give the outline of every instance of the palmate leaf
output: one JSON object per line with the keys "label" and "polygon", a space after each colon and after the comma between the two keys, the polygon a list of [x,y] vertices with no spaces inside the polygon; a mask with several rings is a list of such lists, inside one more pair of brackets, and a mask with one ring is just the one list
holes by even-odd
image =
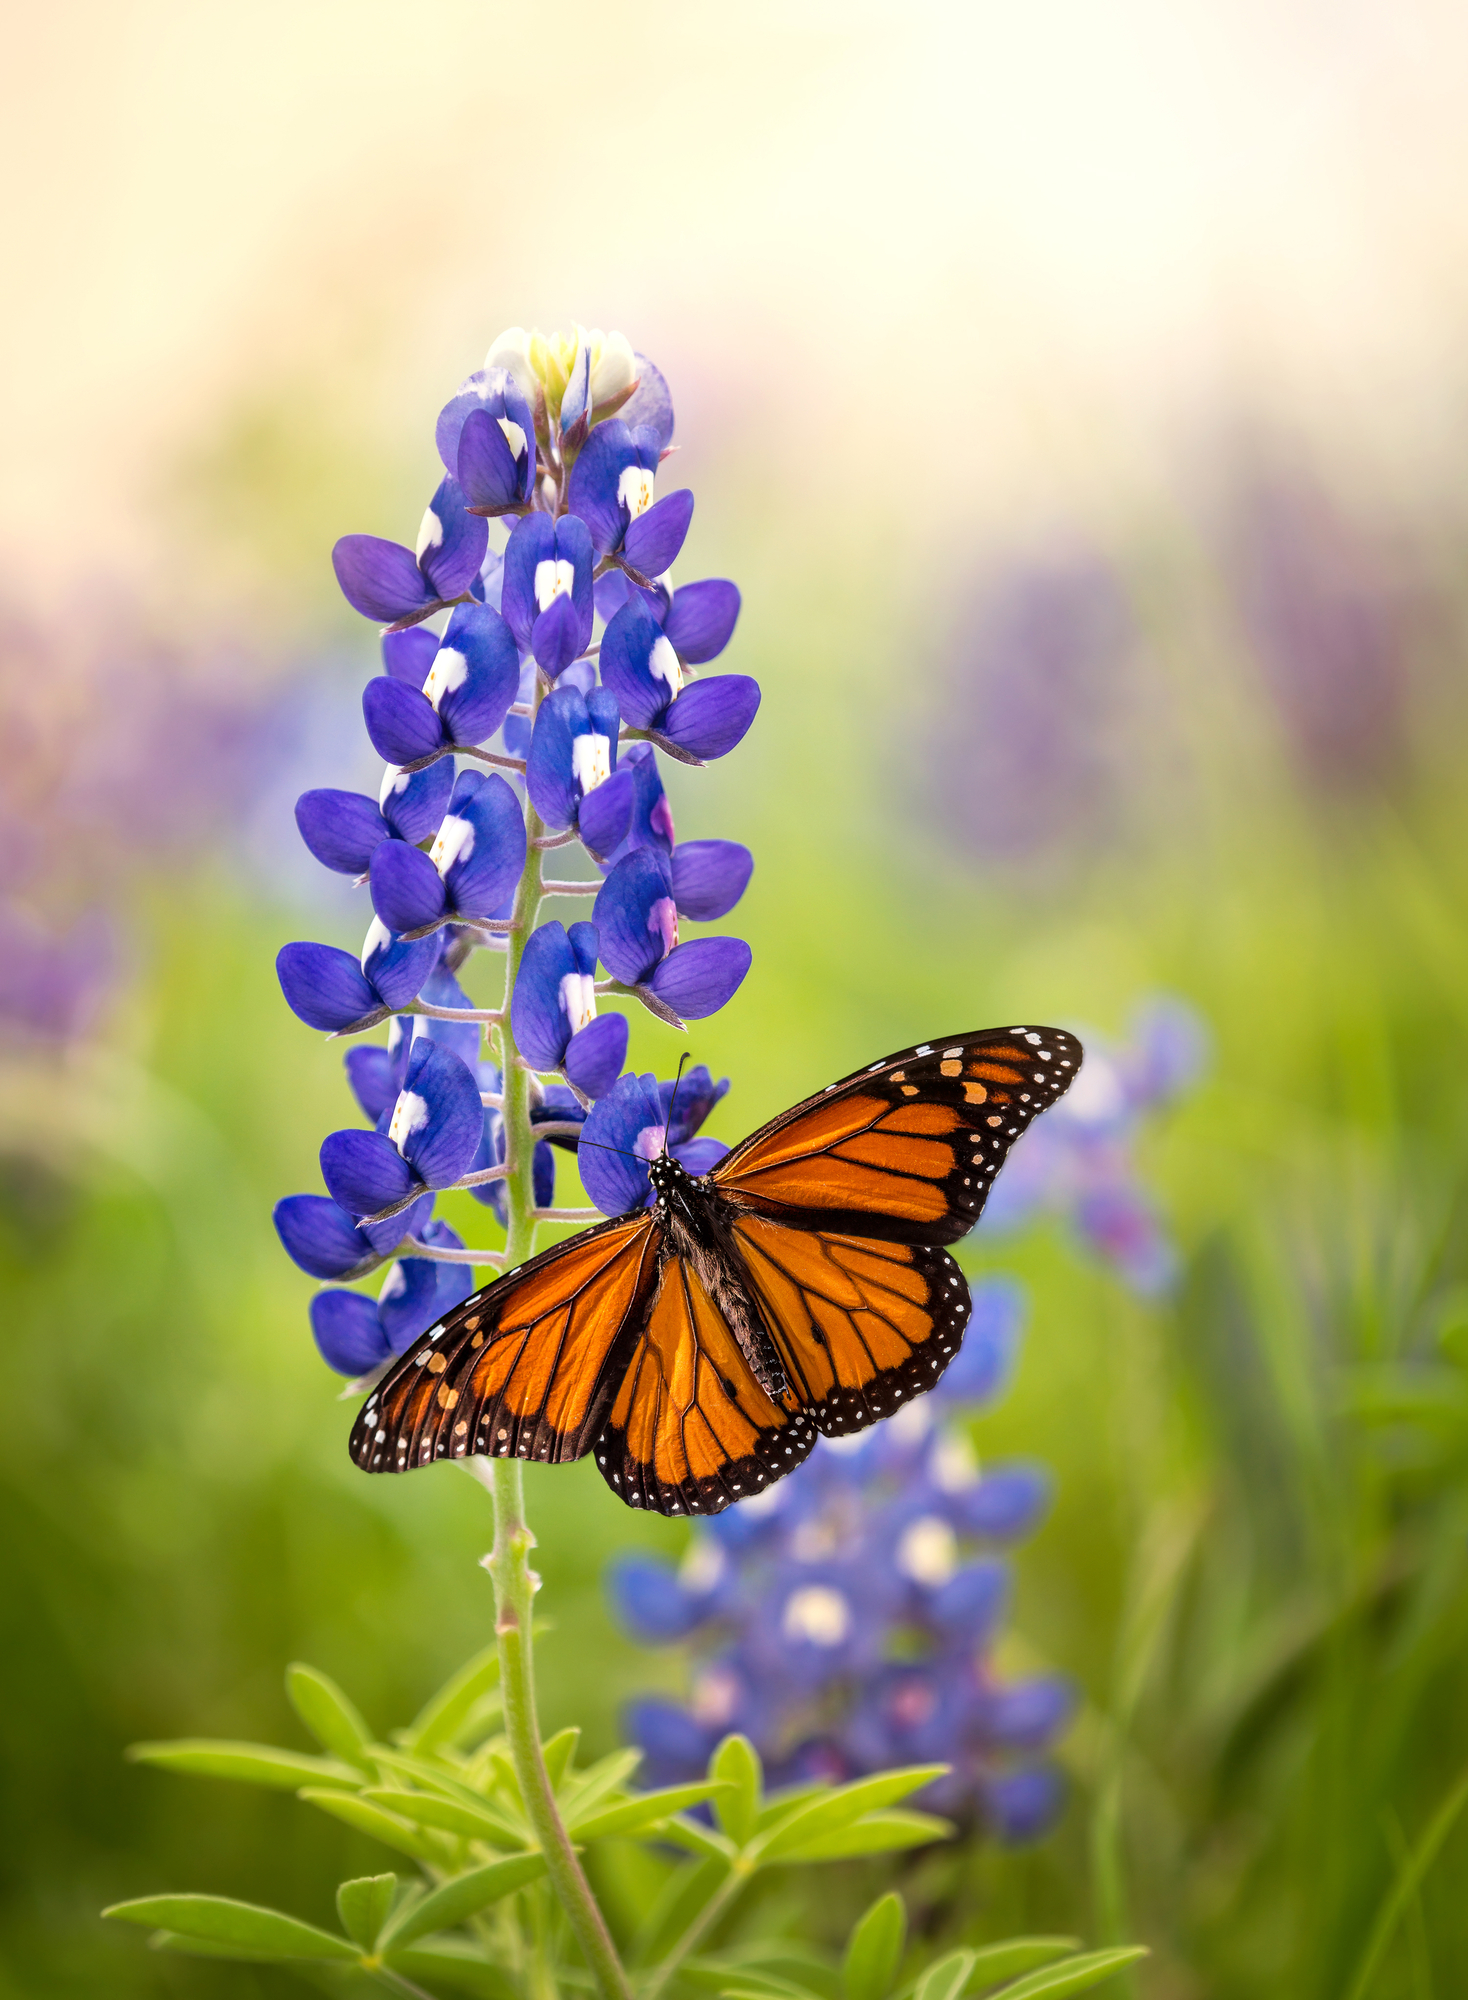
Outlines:
{"label": "palmate leaf", "polygon": [[405,1749],[421,1758],[440,1746],[454,1743],[482,1700],[497,1683],[499,1673],[498,1642],[485,1648],[462,1667],[429,1699],[408,1729],[403,1740]]}
{"label": "palmate leaf", "polygon": [[1145,1947],[1120,1947],[1091,1952],[1035,1971],[1000,1989],[993,2000],[1063,2000],[1099,1985],[1114,1973],[1148,1955]]}
{"label": "palmate leaf", "polygon": [[179,1739],[171,1741],[132,1744],[125,1753],[129,1760],[187,1774],[212,1776],[281,1789],[297,1790],[303,1785],[357,1787],[363,1782],[361,1771],[331,1759],[252,1743],[210,1739]]}
{"label": "palmate leaf", "polygon": [[853,1928],[843,1962],[841,1977],[845,2000],[881,2000],[889,1992],[902,1955],[906,1932],[906,1911],[900,1895],[890,1891],[871,1905]]}
{"label": "palmate leaf", "polygon": [[536,1853],[507,1857],[460,1875],[414,1904],[386,1929],[379,1941],[381,1951],[389,1954],[437,1931],[453,1929],[506,1895],[540,1877],[545,1871],[544,1856]]}
{"label": "palmate leaf", "polygon": [[301,1721],[323,1747],[349,1763],[368,1765],[367,1749],[372,1737],[363,1718],[337,1684],[318,1670],[302,1663],[293,1663],[286,1671],[286,1692]]}
{"label": "palmate leaf", "polygon": [[875,1813],[947,1772],[948,1766],[939,1764],[908,1767],[850,1783],[794,1807],[754,1840],[749,1849],[750,1856],[763,1862],[789,1857]]}
{"label": "palmate leaf", "polygon": [[136,1899],[105,1908],[103,1916],[166,1931],[179,1938],[273,1959],[352,1960],[359,1954],[351,1942],[277,1911],[223,1897],[177,1893]]}

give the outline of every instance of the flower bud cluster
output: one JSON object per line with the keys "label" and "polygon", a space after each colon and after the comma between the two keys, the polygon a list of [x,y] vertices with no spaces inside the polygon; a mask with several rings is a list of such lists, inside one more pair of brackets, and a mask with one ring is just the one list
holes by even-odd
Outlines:
{"label": "flower bud cluster", "polygon": [[[314,789],[297,801],[296,820],[311,854],[364,889],[372,907],[360,954],[312,941],[286,944],[276,963],[286,1001],[309,1026],[348,1036],[388,1024],[388,1042],[347,1056],[347,1078],[365,1124],[328,1135],[320,1152],[326,1195],[291,1195],[277,1205],[275,1223],[289,1255],[315,1277],[354,1281],[397,1254],[376,1300],[346,1289],[318,1294],[311,1319],[321,1353],[338,1370],[360,1376],[399,1351],[472,1288],[467,1263],[504,1260],[472,1251],[432,1211],[439,1192],[467,1187],[508,1226],[511,1262],[526,1253],[535,1221],[596,1215],[554,1208],[554,1146],[579,1153],[583,1185],[601,1213],[620,1213],[650,1196],[644,1163],[667,1141],[702,1171],[723,1150],[693,1134],[723,1089],[701,1069],[684,1078],[669,1129],[672,1085],[625,1073],[629,1023],[605,999],[633,1001],[674,1026],[711,1015],[730,1000],[750,966],[749,946],[736,936],[683,936],[686,925],[717,923],[739,902],[754,867],[747,848],[726,840],[677,841],[659,756],[696,767],[737,747],[754,719],[761,691],[748,675],[703,672],[729,645],[740,609],[739,591],[727,579],[671,580],[693,519],[693,493],[659,488],[673,448],[673,402],[660,372],[619,334],[577,327],[564,336],[508,330],[438,415],[435,437],[444,472],[411,546],[357,533],[336,543],[333,567],[349,603],[382,625],[381,670],[363,690],[363,725],[386,765],[377,796]],[[506,956],[503,1005],[474,1008],[459,979],[480,949]],[[590,918],[541,920],[547,898],[589,902]],[[582,857],[581,873],[546,876],[548,854]]]}
{"label": "flower bud cluster", "polygon": [[1060,1776],[1046,1754],[1074,1708],[1070,1684],[1051,1674],[1003,1680],[990,1658],[1008,1597],[1008,1566],[999,1553],[1034,1527],[1048,1500],[1048,1479],[1041,1469],[1017,1463],[980,1470],[957,1415],[995,1396],[1009,1368],[1019,1332],[1021,1294],[1008,1281],[988,1280],[975,1287],[973,1314],[963,1347],[936,1387],[869,1431],[819,1443],[805,1465],[749,1502],[699,1523],[680,1569],[639,1556],[620,1559],[609,1574],[614,1606],[632,1635],[651,1644],[690,1639],[696,1649],[689,1701],[643,1698],[629,1708],[628,1733],[644,1752],[643,1782],[678,1783],[703,1772],[713,1745],[732,1728],[752,1739],[774,1784],[848,1779],[897,1765],[944,1761],[954,1768],[918,1802],[961,1817],[981,1816],[1000,1838],[1017,1842],[1042,1832],[1060,1805]]}

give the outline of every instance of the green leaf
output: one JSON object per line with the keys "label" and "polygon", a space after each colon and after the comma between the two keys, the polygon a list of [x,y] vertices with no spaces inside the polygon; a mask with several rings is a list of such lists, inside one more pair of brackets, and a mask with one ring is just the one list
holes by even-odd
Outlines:
{"label": "green leaf", "polygon": [[582,1815],[611,1792],[620,1788],[642,1761],[642,1752],[634,1748],[611,1753],[589,1767],[567,1786],[560,1799],[563,1816]]}
{"label": "green leaf", "polygon": [[444,1795],[369,1787],[361,1795],[365,1800],[416,1825],[447,1831],[463,1838],[481,1840],[497,1846],[524,1847],[526,1838],[504,1818],[485,1804],[470,1805]]}
{"label": "green leaf", "polygon": [[499,1666],[497,1645],[492,1643],[462,1666],[426,1703],[407,1731],[404,1748],[421,1757],[441,1745],[454,1742],[482,1697],[498,1682]]}
{"label": "green leaf", "polygon": [[810,1990],[792,1983],[776,1980],[763,1981],[746,1974],[738,1982],[721,1988],[721,2000],[820,2000]]}
{"label": "green leaf", "polygon": [[736,1850],[724,1835],[706,1826],[697,1820],[675,1817],[667,1822],[657,1835],[660,1842],[677,1846],[705,1858],[712,1857],[731,1860]]}
{"label": "green leaf", "polygon": [[797,1807],[817,1798],[830,1796],[835,1789],[829,1781],[824,1780],[801,1786],[787,1787],[766,1796],[757,1818],[757,1830],[762,1832],[782,1821]]}
{"label": "green leaf", "polygon": [[274,1910],[226,1898],[192,1893],[140,1898],[110,1906],[102,1916],[166,1930],[179,1936],[279,1959],[354,1959],[358,1952],[347,1940]]}
{"label": "green leaf", "polygon": [[847,2000],[884,2000],[892,1985],[905,1943],[906,1911],[900,1895],[890,1891],[873,1903],[853,1928],[842,1965],[842,1987]]}
{"label": "green leaf", "polygon": [[949,1767],[941,1764],[910,1767],[883,1773],[848,1784],[797,1807],[755,1840],[751,1851],[763,1861],[779,1858],[834,1833],[892,1803],[946,1773]]}
{"label": "green leaf", "polygon": [[670,1819],[688,1807],[724,1790],[722,1785],[705,1780],[646,1793],[594,1810],[585,1819],[577,1818],[567,1828],[581,1841],[628,1836]]}
{"label": "green leaf", "polygon": [[365,1951],[371,1951],[391,1910],[399,1880],[393,1872],[345,1881],[337,1888],[336,1901],[338,1915],[345,1931]]}
{"label": "green leaf", "polygon": [[570,1726],[560,1731],[542,1745],[542,1755],[552,1790],[558,1791],[568,1771],[580,1737],[579,1727]]}
{"label": "green leaf", "polygon": [[810,1990],[826,2000],[841,2000],[839,1976],[828,1957],[788,1939],[752,1940],[741,1945],[730,1945],[719,1957],[695,1957],[685,1961],[678,1977],[700,1987],[720,1992],[751,1980],[775,1979]]}
{"label": "green leaf", "polygon": [[437,1931],[453,1929],[505,1895],[538,1878],[545,1870],[544,1855],[537,1853],[507,1857],[458,1876],[411,1907],[396,1924],[390,1925],[379,1944],[388,1953]]}
{"label": "green leaf", "polygon": [[[782,1862],[805,1862],[837,1859],[912,1848],[951,1838],[956,1830],[951,1822],[932,1815],[906,1810],[894,1810],[869,1814],[851,1824],[782,1851],[775,1859]],[[764,1853],[760,1861],[767,1862],[772,1858]]]}
{"label": "green leaf", "polygon": [[1049,1964],[1078,1951],[1081,1943],[1078,1939],[1058,1936],[1037,1936],[1004,1940],[976,1950],[972,1987],[983,1988],[997,1985],[1035,1967]]}
{"label": "green leaf", "polygon": [[1035,1971],[1003,1988],[994,2000],[1043,2000],[1062,2000],[1100,1984],[1115,1972],[1147,1955],[1146,1947],[1122,1947],[1093,1952]]}
{"label": "green leaf", "polygon": [[482,2000],[520,2000],[519,1988],[506,1973],[477,1950],[461,1940],[446,1939],[439,1942],[393,1951],[384,1961],[392,1970],[416,1982],[426,1982],[435,1987],[446,1986],[477,1996]]}
{"label": "green leaf", "polygon": [[732,1734],[723,1739],[712,1754],[709,1765],[709,1777],[730,1787],[715,1803],[715,1814],[721,1829],[739,1846],[745,1846],[754,1837],[762,1798],[763,1776],[761,1761],[752,1743],[744,1735]]}
{"label": "green leaf", "polygon": [[1363,2000],[1400,1920],[1468,1800],[1468,1772],[1464,1773],[1444,1799],[1411,1852],[1379,1909],[1349,1992],[1349,2000]]}
{"label": "green leaf", "polygon": [[326,1675],[303,1663],[294,1663],[286,1669],[286,1692],[302,1722],[324,1747],[350,1763],[365,1764],[369,1761],[365,1754],[371,1735],[363,1718],[339,1687]]}
{"label": "green leaf", "polygon": [[297,1793],[300,1800],[313,1804],[358,1830],[368,1834],[395,1850],[439,1866],[443,1865],[447,1851],[442,1842],[362,1797],[346,1792],[306,1788]]}
{"label": "green leaf", "polygon": [[659,1957],[666,1945],[683,1933],[727,1879],[731,1869],[731,1857],[725,1852],[719,1851],[706,1856],[691,1866],[680,1867],[669,1877],[644,1919],[635,1943],[633,1955],[640,1963],[649,1963]]}
{"label": "green leaf", "polygon": [[960,1949],[931,1965],[918,1981],[914,1994],[914,2000],[958,2000],[965,1989],[974,1966],[974,1952]]}
{"label": "green leaf", "polygon": [[252,1743],[207,1739],[181,1739],[163,1742],[143,1742],[130,1746],[125,1754],[132,1761],[189,1774],[211,1776],[295,1791],[303,1784],[357,1786],[363,1781],[361,1772],[329,1759]]}

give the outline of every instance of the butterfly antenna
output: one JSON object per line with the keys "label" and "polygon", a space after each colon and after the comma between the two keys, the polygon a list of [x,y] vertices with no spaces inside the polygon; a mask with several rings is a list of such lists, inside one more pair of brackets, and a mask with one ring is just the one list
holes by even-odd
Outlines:
{"label": "butterfly antenna", "polygon": [[625,1157],[641,1161],[643,1156],[625,1149],[611,1147],[601,1142],[588,1141],[583,1138],[578,1138],[578,1146],[586,1145],[598,1150],[608,1150]]}
{"label": "butterfly antenna", "polygon": [[668,1149],[668,1134],[673,1124],[673,1115],[678,1090],[680,1086],[684,1068],[689,1060],[690,1052],[685,1050],[681,1057],[670,1100],[668,1113],[664,1128],[663,1152],[666,1156]]}

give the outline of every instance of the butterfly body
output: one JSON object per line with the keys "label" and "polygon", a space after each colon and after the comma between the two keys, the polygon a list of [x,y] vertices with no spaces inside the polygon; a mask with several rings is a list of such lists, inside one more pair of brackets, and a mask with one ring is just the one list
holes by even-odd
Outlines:
{"label": "butterfly body", "polygon": [[968,1233],[1015,1137],[1069,1085],[1081,1063],[1080,1044],[1056,1029],[1019,1028],[972,1033],[898,1052],[815,1095],[768,1123],[697,1179],[665,1152],[648,1162],[649,1204],[557,1245],[469,1299],[404,1353],[358,1415],[349,1448],[362,1470],[397,1471],[473,1452],[556,1463],[592,1454],[607,1483],[628,1504],[670,1514],[718,1512],[794,1469],[823,1435],[858,1432],[932,1386],[959,1347],[971,1308],[966,1281],[945,1247]]}

